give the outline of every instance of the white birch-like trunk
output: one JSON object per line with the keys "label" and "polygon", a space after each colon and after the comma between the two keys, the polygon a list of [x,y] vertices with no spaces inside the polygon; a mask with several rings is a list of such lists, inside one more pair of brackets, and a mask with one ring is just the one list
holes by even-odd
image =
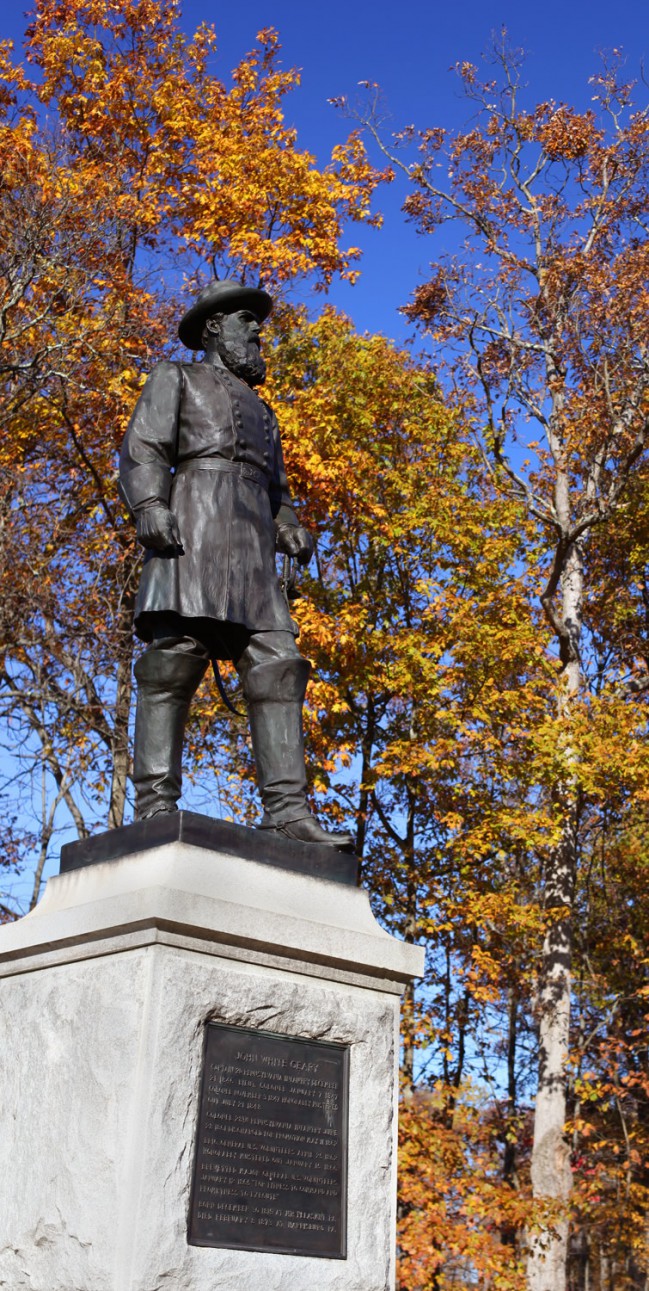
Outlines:
{"label": "white birch-like trunk", "polygon": [[[571,969],[573,929],[572,913],[576,857],[577,797],[576,775],[570,775],[570,763],[575,761],[568,734],[564,754],[568,768],[564,782],[556,787],[557,803],[564,815],[561,839],[549,857],[545,885],[545,907],[550,915],[557,909],[556,919],[551,917],[542,950],[537,999],[539,1026],[539,1063],[531,1173],[534,1200],[548,1209],[547,1217],[528,1233],[527,1279],[529,1291],[565,1291],[569,1229],[568,1209],[572,1186],[569,1145],[565,1136],[567,1065],[570,1039]],[[561,579],[562,621],[570,640],[571,656],[565,665],[558,703],[559,716],[568,718],[571,699],[577,694],[580,683],[579,649],[582,623],[583,563],[578,544],[569,549]]]}

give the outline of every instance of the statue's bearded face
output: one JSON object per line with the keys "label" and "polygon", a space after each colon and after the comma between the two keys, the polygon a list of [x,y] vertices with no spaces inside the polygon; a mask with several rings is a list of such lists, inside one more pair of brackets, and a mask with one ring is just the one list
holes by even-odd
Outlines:
{"label": "statue's bearded face", "polygon": [[241,310],[227,314],[219,314],[208,320],[206,326],[207,339],[214,345],[219,356],[227,368],[237,376],[253,387],[263,382],[266,372],[266,365],[260,353],[260,325],[254,314],[247,310]]}

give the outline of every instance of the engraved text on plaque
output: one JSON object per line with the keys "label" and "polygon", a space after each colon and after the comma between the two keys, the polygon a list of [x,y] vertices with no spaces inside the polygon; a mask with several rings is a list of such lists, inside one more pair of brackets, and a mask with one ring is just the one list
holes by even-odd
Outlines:
{"label": "engraved text on plaque", "polygon": [[207,1031],[188,1238],[191,1244],[335,1258],[345,1258],[348,1050],[341,1046],[209,1023]]}

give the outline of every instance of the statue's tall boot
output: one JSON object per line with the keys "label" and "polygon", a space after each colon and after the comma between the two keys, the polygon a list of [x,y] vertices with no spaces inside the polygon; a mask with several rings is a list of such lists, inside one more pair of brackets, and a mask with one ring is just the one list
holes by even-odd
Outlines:
{"label": "statue's tall boot", "polygon": [[275,830],[295,840],[349,850],[353,848],[352,835],[331,833],[322,828],[311,813],[307,801],[302,712],[310,666],[306,660],[298,658],[272,660],[253,666],[245,675],[244,690],[248,706],[251,735],[257,773],[257,781],[264,809],[261,828]]}
{"label": "statue's tall boot", "polygon": [[182,787],[182,755],[184,731],[191,700],[206,670],[207,661],[197,656],[171,650],[155,649],[145,652],[136,662],[134,673],[138,684],[137,697],[133,778],[135,789],[135,819],[145,819],[161,812],[175,811]]}

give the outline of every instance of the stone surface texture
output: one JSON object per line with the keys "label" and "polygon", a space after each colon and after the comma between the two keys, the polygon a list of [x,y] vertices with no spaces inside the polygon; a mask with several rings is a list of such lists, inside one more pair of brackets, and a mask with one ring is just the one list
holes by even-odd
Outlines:
{"label": "stone surface texture", "polygon": [[[0,1144],[0,1287],[12,1291],[342,1291],[388,1291],[394,1284],[396,1082],[399,996],[405,982],[422,971],[421,952],[389,937],[375,923],[364,891],[176,844],[51,879],[39,907],[19,923],[0,929],[0,1075],[4,1121]],[[210,1020],[350,1045],[348,1259],[338,1260],[188,1246],[187,1224],[205,1023]]]}

